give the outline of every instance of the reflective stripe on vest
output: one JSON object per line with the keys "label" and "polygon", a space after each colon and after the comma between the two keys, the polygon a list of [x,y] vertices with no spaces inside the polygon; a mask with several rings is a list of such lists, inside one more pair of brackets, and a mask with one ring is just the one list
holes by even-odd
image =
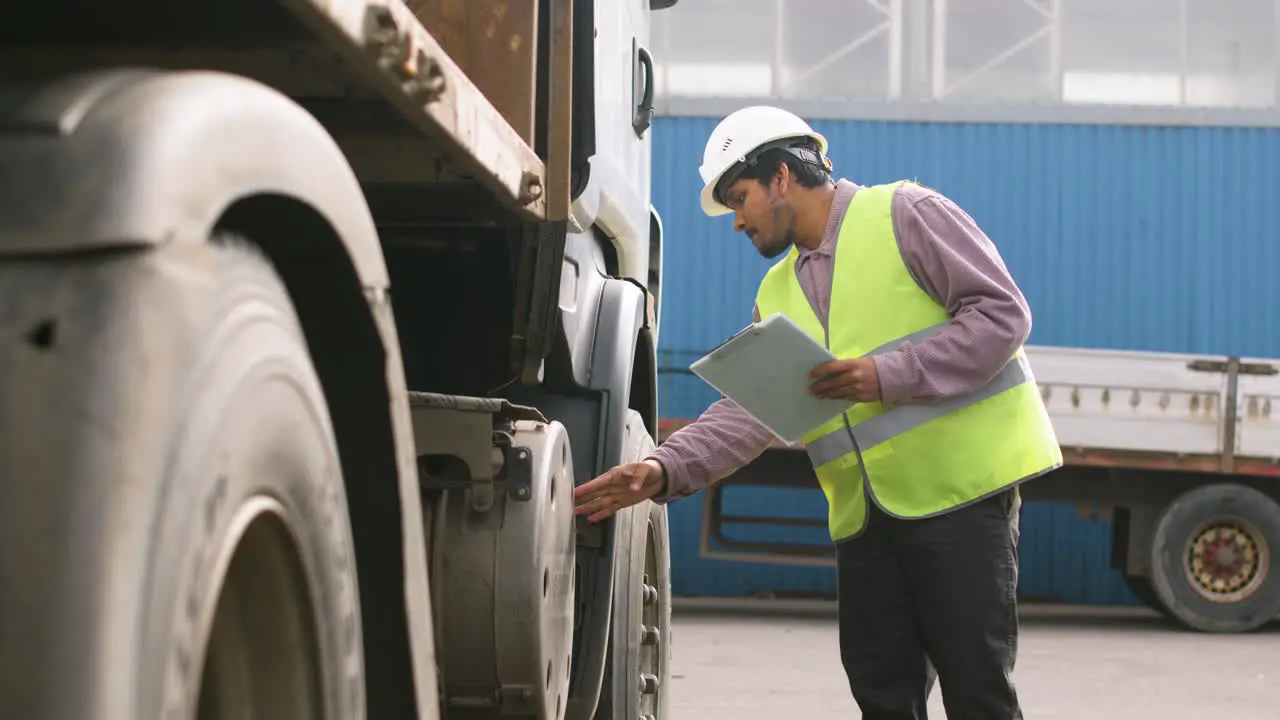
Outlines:
{"label": "reflective stripe on vest", "polygon": [[[854,437],[858,443],[858,449],[865,451],[933,419],[938,418],[1001,393],[1027,381],[1029,374],[1025,368],[1026,358],[1020,354],[1009,361],[1002,370],[985,385],[971,393],[934,402],[917,402],[897,407],[869,418],[851,427],[841,427],[805,445],[807,453],[815,466],[821,466],[855,450]],[[936,325],[911,334],[875,349],[868,356],[890,352],[905,342],[916,342],[936,334],[944,325]]]}
{"label": "reflective stripe on vest", "polygon": [[[1002,369],[983,386],[965,395],[937,400],[911,400],[899,404],[861,403],[804,435],[803,442],[828,505],[828,527],[833,541],[856,537],[865,526],[869,501],[897,517],[922,518],[950,511],[1061,465],[1062,455],[1024,352],[1018,347]],[[828,321],[825,328],[796,277],[797,248],[793,248],[766,273],[757,292],[756,304],[761,318],[782,312],[840,358],[867,357],[892,353],[906,343],[917,344],[938,333],[952,319],[946,309],[920,287],[902,257],[892,217],[892,202],[900,183],[860,188],[840,221],[834,257]]]}

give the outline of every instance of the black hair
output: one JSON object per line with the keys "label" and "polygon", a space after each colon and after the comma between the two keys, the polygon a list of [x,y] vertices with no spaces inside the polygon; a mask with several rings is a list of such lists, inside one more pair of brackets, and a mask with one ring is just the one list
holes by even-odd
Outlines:
{"label": "black hair", "polygon": [[755,180],[765,187],[769,185],[780,164],[786,165],[799,184],[807,188],[813,188],[833,183],[830,170],[830,162],[820,151],[816,141],[808,137],[799,137],[768,145],[749,156],[746,163],[737,165],[724,175],[717,188],[717,195],[722,197],[728,187],[739,179]]}

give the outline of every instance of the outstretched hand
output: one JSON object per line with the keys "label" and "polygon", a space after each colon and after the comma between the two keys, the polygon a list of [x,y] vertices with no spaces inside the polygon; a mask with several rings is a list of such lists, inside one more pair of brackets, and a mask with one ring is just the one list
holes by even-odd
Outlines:
{"label": "outstretched hand", "polygon": [[604,519],[616,512],[651,498],[660,493],[665,485],[665,474],[661,465],[654,460],[646,460],[616,467],[575,488],[575,516],[590,514],[589,521],[594,523]]}
{"label": "outstretched hand", "polygon": [[853,358],[828,361],[810,371],[810,392],[817,397],[825,399],[844,399],[856,402],[877,402],[881,400],[881,390],[876,365],[872,358]]}

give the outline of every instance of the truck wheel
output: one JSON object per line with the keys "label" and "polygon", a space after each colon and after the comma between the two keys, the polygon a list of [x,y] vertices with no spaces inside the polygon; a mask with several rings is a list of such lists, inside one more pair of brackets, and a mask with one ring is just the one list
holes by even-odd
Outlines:
{"label": "truck wheel", "polygon": [[[611,630],[600,702],[595,716],[601,720],[662,720],[670,717],[669,706],[671,639],[671,607],[670,560],[666,507],[646,501],[615,514],[617,544]],[[638,413],[631,411],[628,415],[622,462],[635,462],[647,456],[655,446]]]}
{"label": "truck wheel", "polygon": [[363,660],[353,543],[338,455],[326,404],[288,295],[266,259],[247,244],[221,239],[205,244],[179,243],[126,256],[33,267],[30,290],[42,300],[4,309],[20,328],[48,316],[43,346],[24,349],[0,336],[0,393],[21,408],[0,413],[0,476],[25,467],[21,485],[6,483],[0,505],[21,504],[26,520],[0,509],[0,581],[0,614],[24,626],[0,645],[0,666],[28,673],[25,687],[12,677],[1,681],[0,715],[8,717],[114,717],[215,720],[261,717],[345,720],[365,715]]}
{"label": "truck wheel", "polygon": [[1191,629],[1220,633],[1251,631],[1280,616],[1280,580],[1274,571],[1274,553],[1280,550],[1280,505],[1262,493],[1242,485],[1216,484],[1194,488],[1175,499],[1160,515],[1153,538],[1150,577],[1156,597],[1172,616]]}

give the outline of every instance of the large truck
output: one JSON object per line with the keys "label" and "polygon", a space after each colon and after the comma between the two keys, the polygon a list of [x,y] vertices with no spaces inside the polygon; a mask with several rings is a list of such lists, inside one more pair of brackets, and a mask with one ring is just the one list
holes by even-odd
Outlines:
{"label": "large truck", "polygon": [[[1084,515],[1112,521],[1112,567],[1120,571],[1136,598],[1191,630],[1218,633],[1250,631],[1280,617],[1280,405],[1280,359],[1037,346],[1027,346],[1026,353],[1064,454],[1064,467],[1021,485],[1021,500],[1074,503]],[[776,564],[833,566],[835,554],[829,542],[814,541],[813,534],[825,528],[826,519],[733,511],[734,487],[818,488],[803,446],[776,444],[746,467],[705,491],[699,553],[709,559]],[[661,439],[690,422],[673,417],[662,421]]]}
{"label": "large truck", "polygon": [[650,130],[655,80],[649,17],[676,0],[49,0],[0,8],[0,717],[45,720],[506,718],[648,720],[667,717],[671,643],[669,557],[665,509],[647,501],[594,525],[574,517],[574,486],[652,449],[658,421],[656,366],[663,230],[650,198]]}

